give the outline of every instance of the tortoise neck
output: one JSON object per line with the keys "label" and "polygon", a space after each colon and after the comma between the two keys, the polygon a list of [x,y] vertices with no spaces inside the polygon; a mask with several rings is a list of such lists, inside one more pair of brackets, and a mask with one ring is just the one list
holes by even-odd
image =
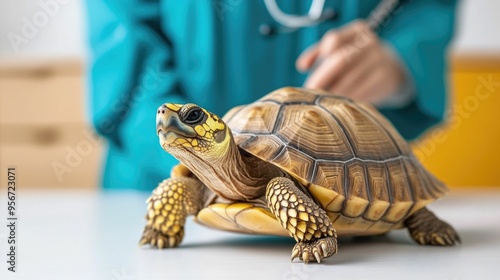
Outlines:
{"label": "tortoise neck", "polygon": [[228,180],[227,185],[231,185],[244,195],[246,200],[258,198],[265,195],[266,187],[270,180],[276,177],[283,176],[284,172],[275,166],[247,152],[239,147],[232,138],[229,151],[226,155],[224,160],[220,161],[221,169],[226,171],[224,177]]}
{"label": "tortoise neck", "polygon": [[264,196],[267,184],[274,177],[284,176],[284,172],[277,167],[250,154],[241,149],[234,141],[232,134],[230,134],[231,139],[226,152],[215,160],[196,165],[192,170],[199,179],[209,188],[218,195],[224,198],[235,201],[249,201]]}

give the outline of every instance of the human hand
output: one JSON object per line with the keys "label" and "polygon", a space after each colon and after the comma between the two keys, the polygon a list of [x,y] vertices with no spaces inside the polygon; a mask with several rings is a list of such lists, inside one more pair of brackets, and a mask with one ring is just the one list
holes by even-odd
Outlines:
{"label": "human hand", "polygon": [[306,88],[322,89],[336,95],[344,96],[378,105],[393,96],[404,83],[405,73],[398,59],[368,27],[365,21],[356,21],[338,29],[332,30],[326,33],[318,43],[305,50],[299,57],[296,62],[297,69],[304,72],[310,70],[310,74],[305,83]]}

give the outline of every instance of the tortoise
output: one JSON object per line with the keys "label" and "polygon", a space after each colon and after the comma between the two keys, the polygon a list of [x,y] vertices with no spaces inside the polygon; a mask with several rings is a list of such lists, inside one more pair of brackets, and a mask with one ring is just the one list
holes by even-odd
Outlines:
{"label": "tortoise", "polygon": [[251,104],[233,108],[222,118],[194,104],[162,104],[157,111],[156,127],[161,147],[181,162],[171,170],[170,177],[159,184],[148,200],[147,221],[140,243],[163,248],[176,247],[181,243],[184,233],[184,223],[188,215],[194,215],[196,221],[210,227],[234,232],[290,236],[297,242],[292,251],[292,261],[297,257],[306,263],[330,257],[337,252],[337,236],[358,236],[383,234],[391,230],[406,227],[413,239],[419,244],[449,246],[461,241],[454,229],[427,209],[426,205],[444,194],[448,188],[421,165],[412,153],[407,143],[390,123],[371,105],[309,89],[286,87],[274,91]]}

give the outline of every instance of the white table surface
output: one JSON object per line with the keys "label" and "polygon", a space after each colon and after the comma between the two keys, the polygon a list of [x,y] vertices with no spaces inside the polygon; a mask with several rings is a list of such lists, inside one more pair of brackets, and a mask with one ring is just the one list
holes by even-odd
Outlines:
{"label": "white table surface", "polygon": [[288,238],[245,235],[217,231],[200,226],[190,219],[186,226],[186,235],[181,247],[175,249],[157,250],[137,245],[144,223],[146,193],[124,192],[43,191],[18,193],[18,272],[12,273],[6,270],[6,208],[6,198],[2,189],[0,213],[2,224],[0,228],[0,279],[96,279],[119,280],[160,279],[488,279],[500,279],[500,188],[496,190],[480,190],[453,192],[443,199],[432,204],[430,208],[456,227],[462,237],[463,245],[448,248],[419,246],[411,242],[405,230],[394,231],[386,236],[367,239],[341,239],[339,243],[339,253],[319,264],[305,265],[297,260],[292,264],[289,259],[294,242]]}

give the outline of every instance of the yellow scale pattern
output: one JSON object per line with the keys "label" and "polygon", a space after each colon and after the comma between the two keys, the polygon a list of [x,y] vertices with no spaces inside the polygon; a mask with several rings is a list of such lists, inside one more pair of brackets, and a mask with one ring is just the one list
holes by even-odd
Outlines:
{"label": "yellow scale pattern", "polygon": [[281,224],[297,242],[303,241],[307,241],[323,237],[336,236],[335,231],[329,218],[324,210],[317,205],[301,191],[288,179],[284,178],[276,178],[271,181],[266,196],[271,211],[278,219]]}
{"label": "yellow scale pattern", "polygon": [[[218,116],[211,114],[204,109],[202,109],[207,116],[205,123],[195,126],[194,129],[199,136],[204,138],[205,141],[203,143],[199,142],[196,138],[191,138],[187,137],[177,138],[171,145],[175,145],[192,148],[196,151],[206,152],[210,152],[212,147],[211,143],[213,143],[213,136],[216,131],[224,130],[226,128],[223,122],[220,121]],[[171,111],[177,112],[181,109],[183,105],[179,104],[167,103],[166,105]]]}
{"label": "yellow scale pattern", "polygon": [[190,213],[195,213],[197,210],[191,199],[187,199],[186,184],[180,179],[167,179],[162,182],[153,192],[152,196],[147,200],[148,206],[147,217],[147,226],[157,231],[161,232],[163,236],[158,236],[152,239],[150,243],[160,248],[167,247],[175,247],[181,242],[184,234],[183,228],[186,216]]}

